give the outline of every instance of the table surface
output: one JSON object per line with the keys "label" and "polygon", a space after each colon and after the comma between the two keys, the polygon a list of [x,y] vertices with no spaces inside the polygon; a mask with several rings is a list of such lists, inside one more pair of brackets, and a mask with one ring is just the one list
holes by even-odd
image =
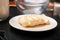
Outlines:
{"label": "table surface", "polygon": [[[8,40],[60,40],[60,24],[59,26],[60,22],[60,20],[59,22],[60,18],[59,20],[58,17],[54,17],[54,16],[50,14],[53,14],[53,12],[49,12],[48,15],[55,19],[56,19],[57,23],[58,21],[58,26],[54,29],[48,31],[42,32],[30,32],[19,30],[16,29],[10,26],[9,23],[10,18],[15,17],[13,16],[21,15],[23,13],[21,12],[15,7],[10,7],[10,16],[8,17],[9,18],[4,21],[0,22],[0,30],[5,30],[6,31],[6,35]],[[54,25],[53,24],[53,26],[54,26]]]}

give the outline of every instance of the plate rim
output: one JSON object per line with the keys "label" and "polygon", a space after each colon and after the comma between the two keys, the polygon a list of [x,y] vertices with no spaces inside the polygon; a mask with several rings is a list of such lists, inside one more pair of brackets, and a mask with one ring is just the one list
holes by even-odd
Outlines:
{"label": "plate rim", "polygon": [[9,21],[9,25],[18,30],[26,31],[35,32],[42,32],[51,30],[57,27],[58,23],[57,22],[54,18],[47,16],[48,17],[52,19],[56,22],[56,26],[47,30],[44,30],[40,31],[42,30],[36,31],[32,30],[34,31],[29,30],[25,30],[17,28],[10,24],[11,19],[12,19],[19,16],[25,16],[23,15],[20,15],[12,17]]}

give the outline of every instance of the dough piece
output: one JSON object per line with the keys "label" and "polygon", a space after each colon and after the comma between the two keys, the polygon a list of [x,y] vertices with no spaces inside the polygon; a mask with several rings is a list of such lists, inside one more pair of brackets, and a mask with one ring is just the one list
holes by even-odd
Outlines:
{"label": "dough piece", "polygon": [[25,27],[33,27],[43,25],[48,25],[49,24],[49,20],[48,20],[47,16],[43,15],[45,14],[40,15],[36,14],[28,14],[30,15],[26,15],[22,17],[19,17],[18,20],[19,24]]}

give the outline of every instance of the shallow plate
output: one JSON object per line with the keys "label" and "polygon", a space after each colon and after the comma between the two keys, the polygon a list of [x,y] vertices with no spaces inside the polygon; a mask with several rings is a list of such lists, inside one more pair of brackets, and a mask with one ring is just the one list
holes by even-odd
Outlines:
{"label": "shallow plate", "polygon": [[22,26],[18,23],[18,18],[21,17],[26,16],[24,15],[20,15],[16,16],[10,19],[9,24],[13,27],[20,30],[27,31],[31,31],[36,32],[45,31],[53,29],[57,26],[57,24],[56,20],[52,18],[47,16],[48,20],[49,18],[50,23],[51,24],[42,26],[31,28],[26,28]]}

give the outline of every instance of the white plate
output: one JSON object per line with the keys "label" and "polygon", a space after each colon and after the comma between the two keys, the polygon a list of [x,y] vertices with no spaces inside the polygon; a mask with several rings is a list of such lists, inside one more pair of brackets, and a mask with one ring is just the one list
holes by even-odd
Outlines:
{"label": "white plate", "polygon": [[9,24],[13,27],[20,30],[29,31],[37,32],[50,30],[53,29],[57,26],[57,24],[56,20],[52,18],[47,16],[50,22],[50,24],[48,25],[38,27],[32,28],[26,28],[22,26],[18,23],[18,19],[19,17],[23,17],[25,15],[18,15],[20,16],[16,16],[10,19]]}

